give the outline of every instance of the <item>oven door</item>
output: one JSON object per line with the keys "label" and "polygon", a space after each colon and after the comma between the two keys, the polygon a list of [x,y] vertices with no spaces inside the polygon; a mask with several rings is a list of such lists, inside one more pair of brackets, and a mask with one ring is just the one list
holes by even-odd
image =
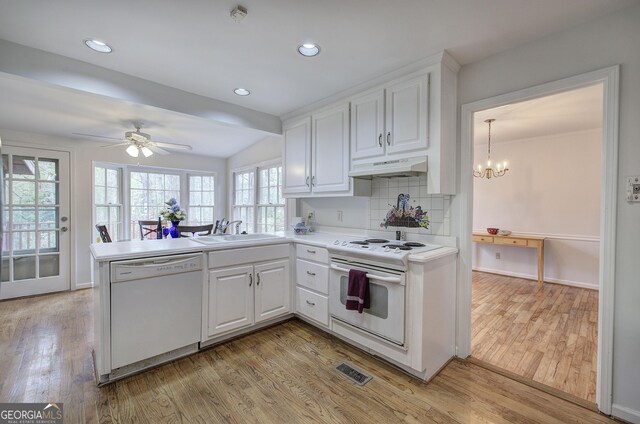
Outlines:
{"label": "oven door", "polygon": [[[331,267],[329,290],[330,313],[333,318],[340,320],[360,329],[402,346],[405,340],[405,273],[400,271],[384,270],[379,268],[332,260]],[[356,311],[346,309],[346,299],[348,284],[349,269],[358,269],[366,272],[369,281],[370,303],[370,308],[365,308],[361,314]]]}

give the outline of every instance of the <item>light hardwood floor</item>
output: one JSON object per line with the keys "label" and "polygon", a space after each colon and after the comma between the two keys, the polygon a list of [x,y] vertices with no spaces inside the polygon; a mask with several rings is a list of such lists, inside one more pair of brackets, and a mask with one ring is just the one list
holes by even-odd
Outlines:
{"label": "light hardwood floor", "polygon": [[[4,302],[0,302],[0,402],[64,401],[65,423],[317,423],[321,422],[408,423],[610,423],[610,419],[477,366],[461,361],[452,361],[431,383],[426,384],[302,322],[295,320],[238,339],[99,389],[94,386],[91,356],[92,340],[91,290],[73,292]],[[373,380],[363,387],[357,386],[334,371],[332,366],[345,359],[373,375]]]}
{"label": "light hardwood floor", "polygon": [[535,281],[479,272],[473,272],[472,325],[472,357],[595,404],[597,359],[598,291],[547,283],[539,290]]}

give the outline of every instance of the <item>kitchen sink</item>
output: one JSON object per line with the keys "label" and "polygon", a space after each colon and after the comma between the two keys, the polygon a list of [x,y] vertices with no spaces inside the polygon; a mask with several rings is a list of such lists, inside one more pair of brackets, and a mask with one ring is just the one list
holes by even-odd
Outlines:
{"label": "kitchen sink", "polygon": [[192,238],[192,240],[205,244],[215,244],[227,242],[254,241],[260,240],[275,239],[281,238],[283,237],[271,234],[260,234],[247,234],[225,235],[211,235],[196,237]]}

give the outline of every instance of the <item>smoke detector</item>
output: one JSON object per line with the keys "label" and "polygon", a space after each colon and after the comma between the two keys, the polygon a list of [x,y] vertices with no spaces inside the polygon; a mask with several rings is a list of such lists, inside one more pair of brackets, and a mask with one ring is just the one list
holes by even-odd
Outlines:
{"label": "smoke detector", "polygon": [[237,5],[230,13],[230,17],[237,23],[240,23],[247,15],[247,9],[241,5]]}

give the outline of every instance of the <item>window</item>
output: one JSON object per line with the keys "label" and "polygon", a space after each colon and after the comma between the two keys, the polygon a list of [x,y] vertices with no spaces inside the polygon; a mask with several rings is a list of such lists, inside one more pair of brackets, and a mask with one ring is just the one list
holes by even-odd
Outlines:
{"label": "window", "polygon": [[117,164],[95,163],[94,168],[94,224],[105,224],[113,240],[132,239],[139,239],[139,220],[156,220],[170,198],[175,198],[187,215],[187,223],[197,225],[214,223],[215,199],[215,175],[171,169],[145,168],[138,166],[130,166]]}
{"label": "window", "polygon": [[259,168],[259,175],[258,200],[257,211],[258,215],[257,224],[257,232],[272,232],[284,230],[284,223],[285,201],[282,195],[282,166],[273,166],[265,168]]}
{"label": "window", "polygon": [[235,172],[233,176],[234,185],[233,194],[233,220],[242,220],[241,230],[249,232],[272,232],[284,230],[285,214],[285,201],[282,195],[282,165],[271,165]]}
{"label": "window", "polygon": [[181,176],[178,174],[174,174],[154,172],[144,172],[132,171],[130,174],[130,213],[131,235],[138,234],[138,220],[152,220],[157,219],[161,210],[166,206],[165,204],[169,199],[174,198],[180,203],[181,197]]}
{"label": "window", "polygon": [[210,175],[189,175],[189,203],[187,211],[187,221],[191,224],[197,225],[213,223],[215,199],[215,190],[214,177]]}
{"label": "window", "polygon": [[101,166],[94,167],[94,225],[106,225],[113,241],[122,240],[122,224],[123,222],[121,193],[120,186],[120,169]]}
{"label": "window", "polygon": [[242,220],[242,223],[240,227],[241,231],[246,231],[250,233],[255,232],[253,224],[254,223],[255,185],[255,171],[239,172],[235,173],[234,184],[234,195],[233,218],[235,220]]}

